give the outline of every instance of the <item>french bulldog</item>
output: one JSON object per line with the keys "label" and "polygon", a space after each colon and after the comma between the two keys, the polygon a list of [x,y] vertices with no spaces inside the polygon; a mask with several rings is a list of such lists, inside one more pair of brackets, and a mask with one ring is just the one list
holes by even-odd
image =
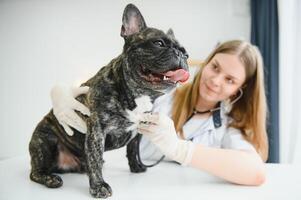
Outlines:
{"label": "french bulldog", "polygon": [[137,158],[137,146],[139,142],[137,131],[128,128],[134,123],[129,119],[127,111],[137,109],[136,100],[140,98],[149,97],[151,102],[168,90],[175,87],[178,82],[185,82],[189,77],[187,61],[188,56],[184,48],[179,44],[171,29],[166,33],[155,28],[147,27],[143,17],[137,7],[129,3],[125,8],[122,19],[121,35],[124,39],[124,44],[122,54],[115,58],[107,65],[101,68],[98,73],[82,85],[90,88],[88,93],[76,98],[89,108],[91,113],[89,117],[77,112],[87,124],[87,134],[83,134],[74,129],[74,136],[68,136],[55,117],[52,109],[39,123],[33,133],[29,146],[29,150],[31,158],[31,168],[30,179],[51,188],[61,187],[63,183],[61,177],[53,173],[77,172],[82,173],[86,172],[89,178],[90,192],[93,197],[106,198],[112,195],[112,189],[103,179],[102,170],[104,161],[102,156],[105,151],[116,149],[127,145],[127,156],[131,172],[142,172],[146,170]]}

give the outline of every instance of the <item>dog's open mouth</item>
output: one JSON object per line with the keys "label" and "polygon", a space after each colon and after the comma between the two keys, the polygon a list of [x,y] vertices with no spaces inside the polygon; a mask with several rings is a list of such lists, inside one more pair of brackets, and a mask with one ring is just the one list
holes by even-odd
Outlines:
{"label": "dog's open mouth", "polygon": [[189,78],[189,72],[183,69],[179,68],[175,68],[175,69],[160,73],[156,73],[149,70],[141,66],[142,75],[144,79],[150,82],[155,83],[162,83],[160,82],[170,83],[174,84],[178,82],[182,83],[188,80]]}

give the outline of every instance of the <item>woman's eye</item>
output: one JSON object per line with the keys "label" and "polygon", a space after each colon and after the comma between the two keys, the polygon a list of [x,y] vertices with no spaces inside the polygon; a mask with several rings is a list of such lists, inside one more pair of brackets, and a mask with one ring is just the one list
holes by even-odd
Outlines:
{"label": "woman's eye", "polygon": [[233,79],[229,78],[226,79],[227,83],[231,84],[235,84],[234,83]]}
{"label": "woman's eye", "polygon": [[214,71],[218,71],[218,66],[214,65],[212,67]]}
{"label": "woman's eye", "polygon": [[156,46],[163,47],[164,45],[163,41],[159,40],[155,41],[154,42],[154,43]]}

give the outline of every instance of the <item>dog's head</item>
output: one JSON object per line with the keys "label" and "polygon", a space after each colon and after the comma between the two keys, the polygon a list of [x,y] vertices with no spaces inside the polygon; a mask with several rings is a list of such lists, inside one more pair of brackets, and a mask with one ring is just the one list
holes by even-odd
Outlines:
{"label": "dog's head", "polygon": [[128,4],[125,9],[123,15],[121,31],[121,35],[125,40],[123,54],[128,63],[128,64],[125,68],[127,74],[130,74],[131,79],[142,87],[151,89],[152,90],[163,90],[175,87],[177,82],[185,82],[189,77],[187,61],[188,55],[185,49],[177,41],[171,29],[164,33],[163,31],[153,28],[147,27],[143,17],[137,7],[132,4]]}

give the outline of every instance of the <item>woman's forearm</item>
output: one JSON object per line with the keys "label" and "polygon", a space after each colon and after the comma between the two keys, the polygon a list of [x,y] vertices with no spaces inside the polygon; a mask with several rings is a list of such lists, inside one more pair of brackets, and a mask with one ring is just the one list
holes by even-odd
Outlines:
{"label": "woman's forearm", "polygon": [[249,152],[237,150],[225,149],[221,149],[209,147],[205,147],[201,145],[197,145],[193,153],[192,160],[190,163],[190,166],[198,169],[204,170],[214,175],[233,183],[247,185],[261,185],[265,180],[265,170],[263,162],[257,153],[253,152]]}

